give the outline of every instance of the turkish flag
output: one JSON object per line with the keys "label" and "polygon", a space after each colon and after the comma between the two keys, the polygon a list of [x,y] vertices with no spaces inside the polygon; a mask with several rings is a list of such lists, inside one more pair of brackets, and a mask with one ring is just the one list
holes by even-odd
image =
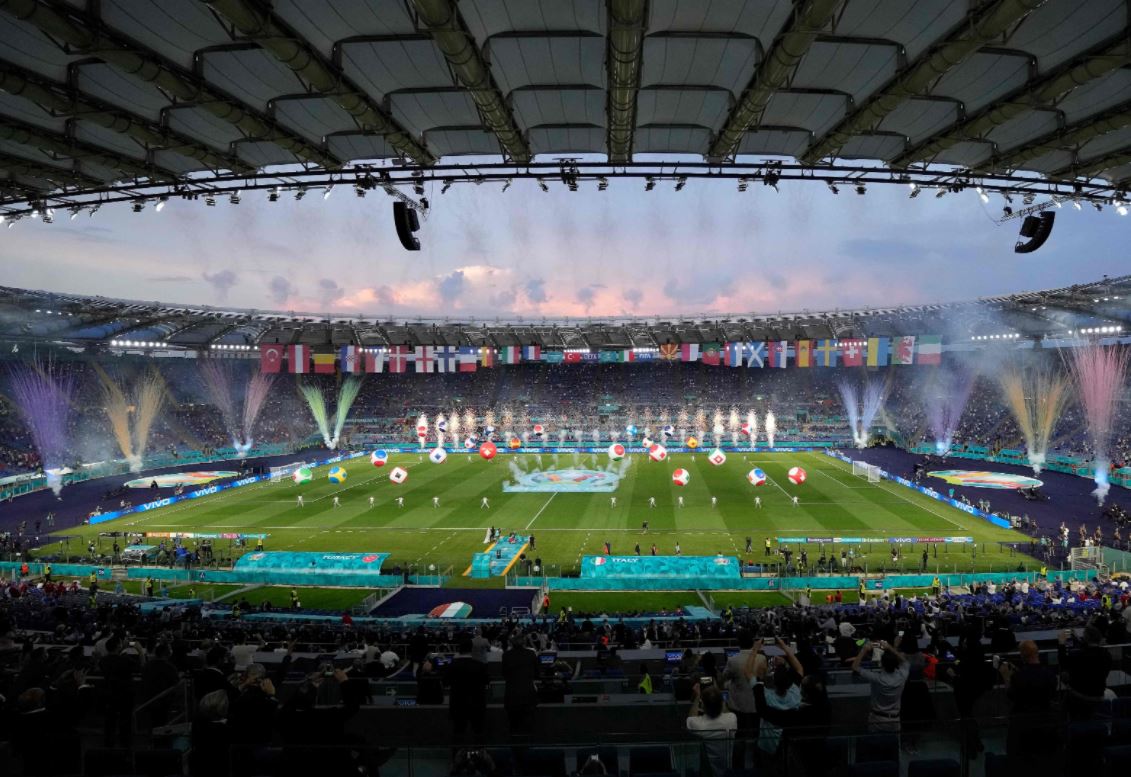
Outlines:
{"label": "turkish flag", "polygon": [[579,352],[573,351],[575,352],[566,352],[564,355],[564,362],[568,364],[572,364],[581,363],[582,359],[582,354]]}
{"label": "turkish flag", "polygon": [[283,345],[275,344],[270,345],[261,345],[261,373],[278,373],[281,371],[284,349]]}

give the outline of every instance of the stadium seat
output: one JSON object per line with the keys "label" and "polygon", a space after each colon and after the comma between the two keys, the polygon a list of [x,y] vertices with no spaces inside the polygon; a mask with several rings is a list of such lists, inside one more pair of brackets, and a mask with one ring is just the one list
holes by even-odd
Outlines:
{"label": "stadium seat", "polygon": [[650,745],[629,748],[629,777],[641,777],[641,775],[671,772],[674,768],[671,747],[664,745]]}
{"label": "stadium seat", "polygon": [[864,763],[856,763],[849,766],[846,773],[850,777],[899,777],[899,765],[897,761],[876,761]]}
{"label": "stadium seat", "polygon": [[1102,766],[1103,749],[1106,743],[1107,735],[1107,727],[1103,722],[1098,721],[1076,722],[1068,727],[1068,746],[1067,761],[1080,773],[1098,773]]}
{"label": "stadium seat", "polygon": [[532,748],[520,754],[520,764],[521,774],[530,777],[566,777],[567,770],[564,750],[559,748]]}
{"label": "stadium seat", "polygon": [[899,740],[896,734],[872,734],[859,737],[856,742],[854,763],[867,763],[883,761],[899,761]]}
{"label": "stadium seat", "polygon": [[602,746],[595,748],[582,748],[577,751],[576,769],[577,773],[581,771],[591,756],[596,755],[604,767],[607,775],[615,775],[619,774],[619,755],[616,746]]}
{"label": "stadium seat", "polygon": [[152,750],[139,750],[134,752],[134,769],[135,773],[149,777],[168,777],[168,775],[180,775],[183,770],[183,757],[181,751],[173,749],[154,749]]}
{"label": "stadium seat", "polygon": [[924,759],[909,762],[907,777],[961,777],[961,766],[958,761],[951,759]]}
{"label": "stadium seat", "polygon": [[93,748],[86,751],[84,758],[84,774],[88,777],[111,777],[115,775],[121,775],[130,774],[134,771],[132,755],[130,751],[126,749]]}
{"label": "stadium seat", "polygon": [[1106,747],[1103,753],[1105,765],[1105,770],[1103,773],[1112,777],[1124,777],[1131,772],[1131,745],[1121,745],[1123,746]]}

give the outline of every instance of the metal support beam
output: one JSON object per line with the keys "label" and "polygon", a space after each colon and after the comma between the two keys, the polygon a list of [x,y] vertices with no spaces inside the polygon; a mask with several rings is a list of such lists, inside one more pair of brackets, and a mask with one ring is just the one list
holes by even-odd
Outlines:
{"label": "metal support beam", "polygon": [[234,156],[220,153],[197,141],[156,125],[145,118],[86,96],[63,84],[23,70],[12,63],[0,60],[0,91],[26,98],[54,115],[88,121],[131,138],[146,147],[175,152],[197,160],[212,170],[226,169],[235,172],[252,172],[255,168]]}
{"label": "metal support beam", "polygon": [[982,47],[996,40],[1033,10],[1043,4],[1046,0],[995,0],[971,14],[950,37],[928,51],[869,99],[855,112],[847,116],[803,155],[802,159],[807,165],[835,155],[853,135],[873,130],[890,114],[908,99],[926,94],[937,80]]}
{"label": "metal support beam", "polygon": [[421,20],[427,26],[436,44],[444,55],[459,81],[470,93],[486,126],[496,135],[505,154],[515,163],[529,162],[532,153],[515,120],[510,109],[492,76],[483,55],[459,13],[454,0],[412,0]]}
{"label": "metal support beam", "polygon": [[124,176],[147,178],[157,182],[171,182],[178,177],[176,173],[108,150],[78,142],[48,130],[7,117],[0,117],[0,139],[40,149],[48,154],[90,162],[121,172]]}
{"label": "metal support beam", "polygon": [[381,135],[397,152],[418,164],[432,164],[436,158],[402,126],[363,90],[351,82],[340,70],[257,0],[207,0],[209,6],[231,22],[240,33],[261,46],[293,71],[311,89],[331,99],[351,115],[363,130]]}
{"label": "metal support beam", "polygon": [[1131,64],[1131,42],[1122,36],[1118,41],[1086,54],[1076,59],[1036,82],[1029,82],[1003,99],[988,106],[967,120],[933,138],[929,138],[893,160],[891,164],[899,168],[918,161],[929,161],[941,152],[961,142],[983,140],[989,132],[1028,110],[1053,106],[1079,86],[1100,78],[1117,69]]}
{"label": "metal support beam", "polygon": [[[1131,149],[1122,149],[1091,160],[1073,164],[1049,173],[1049,178],[1072,179],[1091,179],[1100,175],[1103,171],[1120,167],[1131,163]],[[1131,178],[1125,178],[1114,183],[1119,188],[1125,188],[1131,185]]]}
{"label": "metal support beam", "polygon": [[648,4],[647,0],[607,0],[608,30],[606,62],[608,83],[606,104],[607,122],[607,148],[609,163],[621,163],[631,161],[636,124],[637,95],[639,91],[643,43],[646,31]]}
{"label": "metal support beam", "polygon": [[760,122],[764,111],[774,93],[785,86],[809,48],[832,20],[844,0],[806,0],[795,8],[791,22],[776,38],[711,146],[708,156],[709,160],[718,162],[734,156],[745,133]]}
{"label": "metal support beam", "polygon": [[29,23],[70,51],[91,55],[135,78],[155,85],[177,100],[198,105],[220,119],[234,125],[249,138],[273,142],[305,161],[327,167],[339,167],[339,160],[297,134],[281,128],[278,124],[233,98],[210,89],[198,78],[156,54],[137,45],[112,36],[99,22],[76,10],[61,11],[38,0],[0,0],[0,9],[20,21]]}
{"label": "metal support beam", "polygon": [[1027,162],[1054,151],[1075,148],[1098,136],[1131,126],[1131,101],[1127,101],[1099,114],[1072,125],[1035,139],[973,168],[978,171],[1017,170]]}
{"label": "metal support beam", "polygon": [[[0,170],[11,176],[25,176],[47,180],[61,186],[83,187],[93,185],[99,186],[103,185],[103,181],[80,172],[45,164],[37,163],[17,156],[6,154],[0,154]],[[20,182],[10,181],[15,185]]]}

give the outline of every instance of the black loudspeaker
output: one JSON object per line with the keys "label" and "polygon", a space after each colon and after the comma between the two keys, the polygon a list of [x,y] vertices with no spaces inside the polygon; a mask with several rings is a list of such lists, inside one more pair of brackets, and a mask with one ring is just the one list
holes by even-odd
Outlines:
{"label": "black loudspeaker", "polygon": [[1015,245],[1015,252],[1021,254],[1034,252],[1045,244],[1051,233],[1056,215],[1054,211],[1046,211],[1041,213],[1039,217],[1035,216],[1027,216],[1022,224],[1020,231],[1020,238],[1028,238],[1027,242],[1019,239]]}
{"label": "black loudspeaker", "polygon": [[419,221],[416,211],[400,200],[393,203],[394,221],[399,240],[405,249],[411,251],[418,251],[421,247],[420,241],[413,233],[419,230]]}

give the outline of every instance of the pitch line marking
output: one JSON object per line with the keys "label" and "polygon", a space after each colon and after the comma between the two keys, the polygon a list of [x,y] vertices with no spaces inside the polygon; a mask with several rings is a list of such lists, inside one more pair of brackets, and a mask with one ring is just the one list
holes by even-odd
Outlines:
{"label": "pitch line marking", "polygon": [[546,508],[551,503],[558,492],[553,492],[550,497],[524,528],[524,531],[529,529]]}
{"label": "pitch line marking", "polygon": [[[886,479],[877,484],[873,484],[880,486],[882,490],[889,493],[912,506],[934,515],[959,530],[967,530],[963,526],[928,506],[918,504],[899,491],[903,486]],[[890,488],[885,486],[893,486]],[[845,469],[842,471],[849,471]]]}

